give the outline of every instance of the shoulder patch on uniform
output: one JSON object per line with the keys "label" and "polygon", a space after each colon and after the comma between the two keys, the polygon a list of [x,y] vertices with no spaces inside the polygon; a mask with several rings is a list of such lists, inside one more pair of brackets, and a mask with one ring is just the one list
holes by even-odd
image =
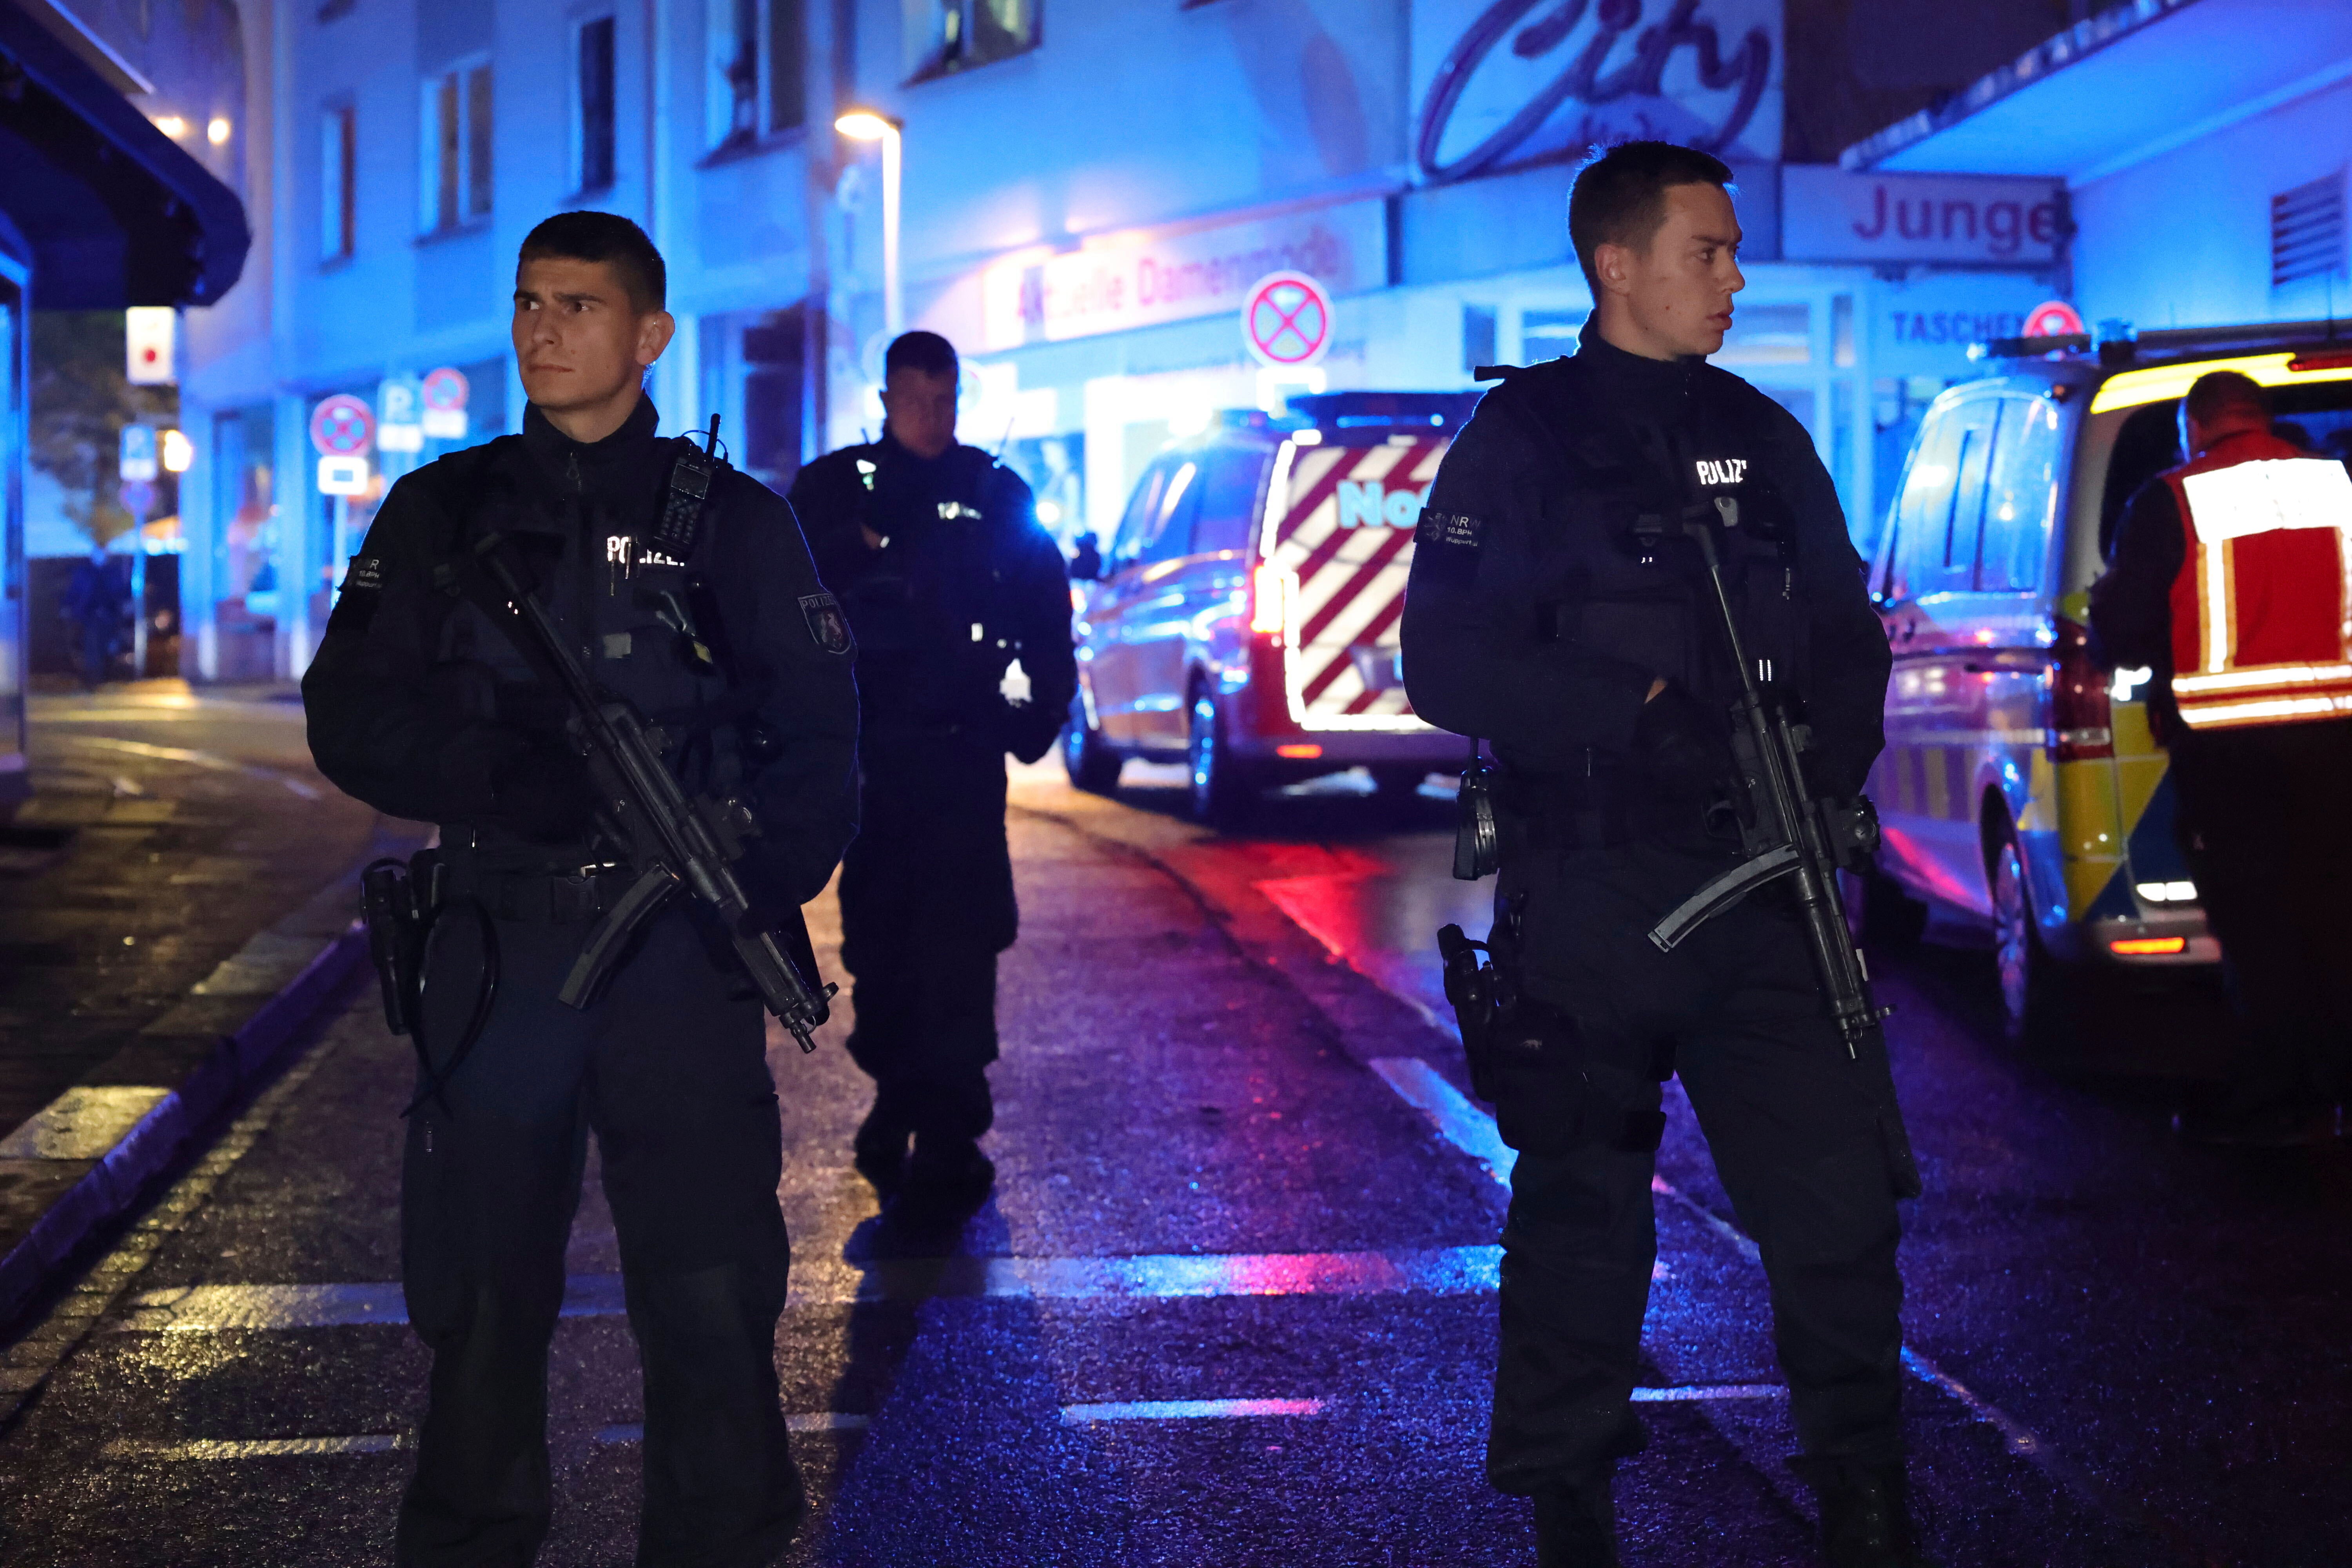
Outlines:
{"label": "shoulder patch on uniform", "polygon": [[1475,581],[1486,520],[1467,514],[1444,512],[1425,508],[1421,511],[1415,533],[1414,572],[1425,580],[1451,586],[1468,586]]}
{"label": "shoulder patch on uniform", "polygon": [[828,654],[843,657],[851,651],[853,641],[847,620],[835,595],[829,592],[800,596],[799,602],[809,634],[818,647]]}
{"label": "shoulder patch on uniform", "polygon": [[383,585],[381,558],[359,555],[351,559],[343,584],[344,590],[379,591]]}

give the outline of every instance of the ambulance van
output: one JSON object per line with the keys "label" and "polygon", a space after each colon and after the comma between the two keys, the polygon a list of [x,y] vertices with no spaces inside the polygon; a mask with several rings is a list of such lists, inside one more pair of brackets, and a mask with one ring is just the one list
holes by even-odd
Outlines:
{"label": "ambulance van", "polygon": [[1076,633],[1080,686],[1063,742],[1069,776],[1081,789],[1108,793],[1130,757],[1186,763],[1192,815],[1216,826],[1237,824],[1265,788],[1362,766],[1383,794],[1410,795],[1433,771],[1459,772],[1468,743],[1415,718],[1402,681],[1399,633],[1416,523],[1439,464],[1479,394],[1340,393],[1290,399],[1286,416],[1238,412],[1156,456],[1139,480],[1102,559],[1099,580],[1085,589]]}
{"label": "ambulance van", "polygon": [[1916,931],[1921,904],[1991,931],[2006,1015],[2014,1033],[2045,1039],[2064,1032],[2080,983],[2091,974],[2210,966],[2221,957],[2176,838],[2166,753],[2150,736],[2143,670],[2101,670],[2087,642],[2087,600],[2128,499],[2148,479],[2179,461],[2177,407],[2189,384],[2210,370],[2238,370],[2272,389],[2279,433],[2320,454],[2352,459],[2352,347],[2317,323],[2149,333],[2095,345],[2086,338],[2011,340],[1979,350],[1998,373],[1945,392],[1923,418],[1871,571],[1870,585],[1895,656],[1886,710],[1887,744],[1869,784],[1885,830],[1875,874],[1848,887],[1857,924],[1882,936]]}

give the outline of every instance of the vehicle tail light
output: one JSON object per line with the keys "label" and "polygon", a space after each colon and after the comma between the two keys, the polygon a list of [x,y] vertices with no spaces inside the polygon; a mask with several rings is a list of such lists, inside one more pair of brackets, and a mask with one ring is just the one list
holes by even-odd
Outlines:
{"label": "vehicle tail light", "polygon": [[1267,563],[1257,567],[1252,576],[1252,608],[1250,629],[1254,634],[1279,635],[1286,629],[1298,589],[1297,574]]}
{"label": "vehicle tail light", "polygon": [[1323,748],[1318,743],[1290,743],[1276,746],[1276,752],[1278,757],[1297,760],[1314,760],[1322,757]]}
{"label": "vehicle tail light", "polygon": [[2057,624],[2057,641],[2051,678],[2053,685],[2052,720],[2055,732],[2057,761],[2069,762],[2108,758],[2114,756],[2109,678],[2095,663],[2089,651],[2087,629],[2063,617]]}
{"label": "vehicle tail light", "polygon": [[2110,950],[2116,954],[2128,956],[2178,954],[2186,951],[2187,938],[2182,936],[2120,939],[2110,941]]}

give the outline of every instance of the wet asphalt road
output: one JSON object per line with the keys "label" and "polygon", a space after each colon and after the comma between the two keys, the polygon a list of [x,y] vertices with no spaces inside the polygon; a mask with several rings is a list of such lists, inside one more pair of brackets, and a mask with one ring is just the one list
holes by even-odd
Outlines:
{"label": "wet asphalt road", "polygon": [[[1339,795],[1274,802],[1249,840],[1217,840],[1173,819],[1173,790],[1137,768],[1118,802],[1077,795],[1039,769],[1013,792],[1024,935],[1002,969],[997,1194],[952,1245],[896,1234],[845,1163],[863,1083],[840,1050],[772,1049],[786,1121],[794,1293],[777,1350],[817,1513],[789,1561],[844,1564],[1507,1564],[1534,1560],[1525,1505],[1487,1491],[1479,1475],[1504,1152],[1460,1089],[1454,1042],[1429,1019],[1428,927],[1475,911],[1478,895],[1446,880],[1444,805],[1392,812]],[[2210,996],[2145,999],[2063,1060],[2027,1060],[1998,1037],[1984,953],[1931,947],[1886,960],[1898,1077],[1930,1190],[1908,1213],[1907,1411],[1923,1514],[1940,1561],[1955,1564],[2338,1564],[2351,1561],[2350,1160],[2341,1149],[2252,1158],[2181,1150],[2165,1121],[2220,1047]],[[420,1401],[425,1359],[399,1320],[394,1200],[405,1052],[359,995],[317,1047],[84,1282],[108,1315],[0,1442],[0,1559],[11,1564],[381,1563]],[[1759,1270],[1713,1179],[1685,1108],[1675,1112],[1660,1163],[1660,1259],[1642,1368],[1652,1447],[1620,1477],[1628,1563],[1664,1565],[1811,1563]],[[641,1414],[609,1220],[592,1184],[574,1230],[572,1312],[558,1330],[551,1381],[559,1514],[545,1563],[630,1562]]]}
{"label": "wet asphalt road", "polygon": [[368,851],[382,818],[335,791],[310,764],[299,701],[258,689],[196,691],[176,679],[111,684],[94,693],[37,692],[28,705],[33,799],[0,832],[0,1133],[5,1133],[125,1045],[258,930],[299,905]]}

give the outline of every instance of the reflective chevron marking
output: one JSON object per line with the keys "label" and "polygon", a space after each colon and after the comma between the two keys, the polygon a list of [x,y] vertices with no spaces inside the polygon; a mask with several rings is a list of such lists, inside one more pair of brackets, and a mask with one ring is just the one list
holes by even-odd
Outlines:
{"label": "reflective chevron marking", "polygon": [[1394,438],[1377,447],[1299,447],[1288,468],[1288,493],[1270,559],[1298,581],[1297,645],[1290,650],[1289,688],[1293,716],[1310,728],[1418,728],[1402,688],[1375,674],[1391,660],[1408,578],[1414,525],[1448,442],[1436,439]]}

